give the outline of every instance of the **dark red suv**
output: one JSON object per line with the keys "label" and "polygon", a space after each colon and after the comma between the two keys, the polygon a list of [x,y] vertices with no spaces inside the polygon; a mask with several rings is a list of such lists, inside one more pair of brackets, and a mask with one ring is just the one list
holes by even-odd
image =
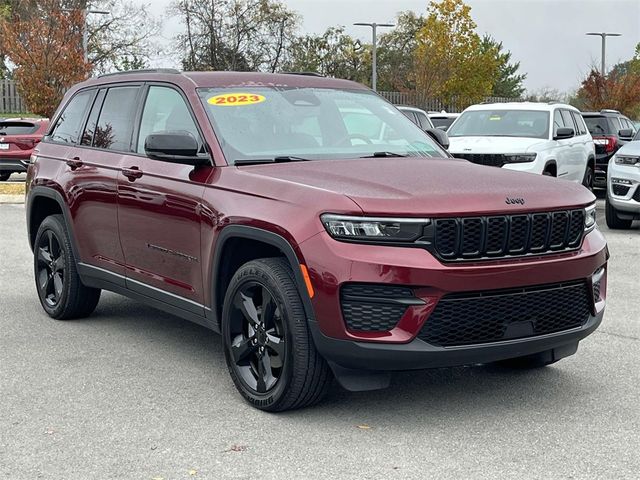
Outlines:
{"label": "dark red suv", "polygon": [[38,147],[28,174],[27,217],[38,294],[45,311],[56,320],[87,316],[96,308],[102,288],[127,295],[221,333],[230,374],[241,395],[259,409],[278,411],[309,405],[321,399],[334,375],[347,389],[364,390],[387,386],[391,371],[503,361],[529,367],[547,365],[576,352],[578,342],[599,326],[605,307],[607,246],[595,223],[595,197],[584,187],[552,178],[490,168],[451,158],[434,140],[389,103],[358,83],[312,76],[247,73],[152,71],[103,76],[77,85],[67,93],[45,139]]}
{"label": "dark red suv", "polygon": [[39,143],[49,127],[49,120],[43,119],[15,118],[17,119],[4,119],[0,120],[0,181],[5,181],[9,179],[12,173],[26,172],[33,149]]}

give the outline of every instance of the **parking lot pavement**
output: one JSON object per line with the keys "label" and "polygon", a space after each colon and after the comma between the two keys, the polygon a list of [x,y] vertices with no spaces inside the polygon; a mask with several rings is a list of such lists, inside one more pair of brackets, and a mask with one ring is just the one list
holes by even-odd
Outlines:
{"label": "parking lot pavement", "polygon": [[640,471],[640,381],[640,330],[636,298],[640,263],[640,227],[628,232],[612,232],[603,227],[611,252],[607,314],[601,328],[582,343],[576,355],[539,371],[513,371],[492,366],[448,369],[398,374],[388,390],[365,393],[348,393],[335,386],[326,402],[314,408],[275,415],[260,412],[242,403],[227,374],[219,338],[205,329],[113,294],[105,294],[95,314],[89,319],[64,322],[49,320],[38,303],[31,274],[32,260],[26,241],[23,206],[0,204],[0,478],[101,479],[227,479],[273,479],[541,478],[550,479],[637,478]]}

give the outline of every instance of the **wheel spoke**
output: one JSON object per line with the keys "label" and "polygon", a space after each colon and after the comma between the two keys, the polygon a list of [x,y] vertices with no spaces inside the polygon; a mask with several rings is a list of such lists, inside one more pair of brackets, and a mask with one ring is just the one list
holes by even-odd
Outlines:
{"label": "wheel spoke", "polygon": [[248,321],[253,325],[257,325],[259,322],[258,314],[254,303],[252,298],[239,291],[235,298],[235,302],[236,307],[240,310]]}
{"label": "wheel spoke", "polygon": [[46,296],[48,283],[50,278],[48,270],[44,268],[38,271],[38,287],[41,292]]}
{"label": "wheel spoke", "polygon": [[47,265],[49,265],[51,261],[51,256],[49,252],[43,248],[39,246],[37,254],[37,258],[39,263],[43,263]]}
{"label": "wheel spoke", "polygon": [[240,364],[244,362],[251,354],[255,352],[256,347],[252,344],[253,338],[247,338],[242,335],[238,335],[234,340],[231,347],[231,351],[236,364]]}
{"label": "wheel spoke", "polygon": [[61,297],[63,288],[63,284],[62,275],[58,272],[57,272],[53,274],[53,285],[54,289],[53,293],[55,298],[54,297],[54,301],[58,301]]}
{"label": "wheel spoke", "polygon": [[275,310],[275,303],[272,296],[264,285],[262,288],[262,301],[261,316],[261,320],[265,328],[269,328],[272,324],[273,317]]}
{"label": "wheel spoke", "polygon": [[257,388],[258,393],[265,393],[272,386],[275,381],[275,379],[272,374],[270,358],[266,350],[258,356],[258,365]]}
{"label": "wheel spoke", "polygon": [[267,347],[271,349],[275,353],[282,358],[284,355],[284,342],[282,338],[276,336],[271,333],[267,332]]}
{"label": "wheel spoke", "polygon": [[56,272],[60,272],[64,270],[64,260],[62,254],[55,259],[55,260],[53,264],[53,271]]}
{"label": "wheel spoke", "polygon": [[54,251],[53,247],[54,241],[54,236],[52,231],[51,230],[47,230],[47,240],[49,252],[50,256],[53,257],[54,255]]}

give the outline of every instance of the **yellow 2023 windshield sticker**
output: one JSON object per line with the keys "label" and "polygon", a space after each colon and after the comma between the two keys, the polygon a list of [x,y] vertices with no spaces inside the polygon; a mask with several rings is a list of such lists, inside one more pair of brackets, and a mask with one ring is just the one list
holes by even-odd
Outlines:
{"label": "yellow 2023 windshield sticker", "polygon": [[256,104],[264,102],[266,99],[263,95],[244,93],[225,93],[208,98],[207,102],[212,105],[217,106],[243,106]]}

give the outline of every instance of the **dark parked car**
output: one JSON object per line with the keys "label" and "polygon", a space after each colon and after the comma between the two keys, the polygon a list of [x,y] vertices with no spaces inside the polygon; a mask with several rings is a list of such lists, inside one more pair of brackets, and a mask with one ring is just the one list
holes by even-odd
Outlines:
{"label": "dark parked car", "polygon": [[636,132],[636,130],[633,122],[616,110],[603,110],[599,112],[583,112],[582,115],[595,143],[596,151],[596,166],[593,186],[602,188],[606,188],[607,182],[607,170],[610,159],[617,151],[620,147],[632,139]]}
{"label": "dark parked car", "polygon": [[4,119],[0,120],[0,181],[7,181],[12,173],[21,172],[26,172],[33,149],[41,140],[49,125],[48,120],[42,119],[34,119],[19,118],[15,119]]}
{"label": "dark parked car", "polygon": [[448,113],[443,111],[441,112],[429,112],[428,116],[431,121],[435,127],[442,130],[446,132],[453,123],[460,115],[459,113]]}
{"label": "dark parked car", "polygon": [[220,332],[230,374],[241,396],[260,410],[279,411],[311,405],[323,397],[334,375],[346,389],[363,390],[387,387],[392,371],[494,362],[530,367],[546,366],[576,352],[579,341],[597,329],[605,312],[607,245],[595,222],[595,196],[582,186],[545,177],[486,167],[449,157],[440,145],[374,92],[353,82],[314,76],[221,72],[126,72],[89,80],[69,89],[29,168],[26,212],[38,297],[47,315],[60,320],[89,316],[97,306],[102,289],[120,293]]}

